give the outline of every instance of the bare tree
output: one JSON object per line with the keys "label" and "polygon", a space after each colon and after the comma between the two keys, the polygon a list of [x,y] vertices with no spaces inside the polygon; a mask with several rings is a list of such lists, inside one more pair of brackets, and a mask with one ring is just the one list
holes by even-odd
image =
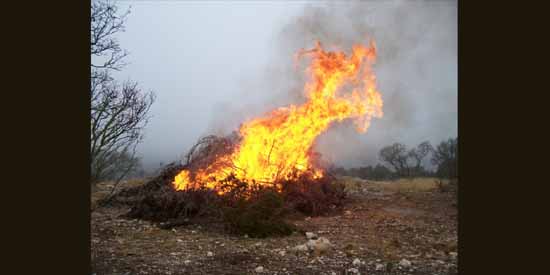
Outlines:
{"label": "bare tree", "polygon": [[115,35],[120,32],[124,31],[124,26],[125,20],[130,11],[119,14],[117,6],[112,2],[108,0],[92,0],[91,7],[91,54],[93,58],[91,66],[96,69],[107,69],[120,70],[125,64],[122,60],[129,54],[121,48]]}
{"label": "bare tree", "polygon": [[113,167],[120,163],[119,157],[134,151],[134,147],[141,141],[143,136],[142,132],[148,121],[148,112],[155,98],[153,93],[142,93],[135,82],[125,82],[120,88],[115,82],[109,82],[97,91],[92,100],[91,115],[91,149],[90,153],[92,162],[92,182],[111,178]]}
{"label": "bare tree", "polygon": [[393,144],[385,147],[380,150],[379,154],[379,158],[384,162],[388,164],[393,167],[396,173],[401,176],[410,176],[410,167],[408,163],[408,158],[409,158],[405,144],[397,143]]}
{"label": "bare tree", "polygon": [[417,174],[421,173],[423,169],[422,166],[422,162],[425,157],[431,152],[433,151],[433,148],[429,141],[425,141],[421,143],[415,148],[412,148],[408,153],[409,158],[413,160],[414,162],[414,168],[415,174]]}
{"label": "bare tree", "polygon": [[458,138],[450,138],[446,141],[442,141],[437,147],[434,151],[431,161],[435,165],[439,168],[437,168],[439,176],[445,176],[449,178],[456,178],[457,176]]}
{"label": "bare tree", "polygon": [[127,81],[120,85],[110,75],[111,70],[119,70],[125,66],[123,59],[127,56],[127,52],[120,47],[115,35],[124,30],[124,21],[129,11],[118,16],[118,10],[115,4],[108,0],[93,0],[91,7],[91,53],[92,57],[91,68],[91,146],[90,150],[91,162],[91,184],[107,179],[117,179],[117,182],[136,167],[135,149],[137,145],[143,138],[143,130],[149,119],[148,112],[155,99],[153,92],[142,92],[136,82]]}

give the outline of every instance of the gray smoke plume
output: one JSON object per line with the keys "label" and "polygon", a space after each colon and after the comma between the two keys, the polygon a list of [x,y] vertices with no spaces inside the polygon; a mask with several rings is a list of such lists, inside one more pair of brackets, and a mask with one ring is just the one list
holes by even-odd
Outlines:
{"label": "gray smoke plume", "polygon": [[238,103],[219,105],[220,117],[210,124],[210,129],[219,134],[229,132],[237,128],[240,122],[274,108],[291,104],[300,104],[303,100],[302,94],[305,77],[303,73],[304,61],[296,68],[292,56],[300,49],[313,47],[318,39],[328,50],[344,50],[349,53],[353,44],[366,44],[372,39],[376,43],[378,55],[374,69],[384,104],[384,118],[374,119],[367,133],[357,133],[351,123],[336,124],[320,137],[316,146],[323,156],[336,164],[349,167],[377,163],[379,149],[394,142],[400,142],[412,147],[427,139],[433,144],[457,134],[457,1],[382,1],[322,2],[308,4],[300,15],[292,19],[284,26],[275,40],[274,51],[264,77],[257,82],[244,87],[243,97],[253,97],[265,103],[242,106]]}

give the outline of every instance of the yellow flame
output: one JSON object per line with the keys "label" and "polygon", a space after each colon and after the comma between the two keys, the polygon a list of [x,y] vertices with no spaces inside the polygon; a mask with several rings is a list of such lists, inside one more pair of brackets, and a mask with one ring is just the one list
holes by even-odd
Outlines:
{"label": "yellow flame", "polygon": [[[173,184],[177,191],[201,186],[219,191],[219,182],[232,173],[239,180],[257,184],[270,184],[283,179],[292,179],[308,171],[312,172],[313,178],[323,177],[323,171],[312,163],[310,152],[317,137],[327,129],[332,122],[353,118],[359,132],[365,132],[369,128],[372,117],[382,117],[383,100],[376,87],[376,79],[371,67],[376,58],[376,48],[374,42],[367,47],[360,45],[353,46],[352,53],[349,57],[343,52],[330,52],[323,50],[318,41],[316,47],[307,51],[301,51],[295,56],[299,58],[306,56],[311,57],[311,62],[307,69],[310,79],[305,85],[304,89],[307,96],[307,102],[299,106],[291,105],[285,108],[279,108],[261,117],[245,122],[238,131],[243,140],[233,153],[219,158],[206,168],[191,172],[187,170],[181,171],[175,178]],[[342,92],[343,85],[348,83],[352,85],[352,91],[347,93]]]}

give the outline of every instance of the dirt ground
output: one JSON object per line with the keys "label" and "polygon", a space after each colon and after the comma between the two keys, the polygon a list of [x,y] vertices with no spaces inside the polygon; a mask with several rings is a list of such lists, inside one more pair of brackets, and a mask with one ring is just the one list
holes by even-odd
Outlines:
{"label": "dirt ground", "polygon": [[[350,178],[341,178],[346,184],[350,199],[340,214],[327,217],[307,217],[293,222],[305,232],[312,232],[331,241],[331,248],[322,255],[292,249],[307,242],[304,232],[296,232],[290,236],[258,239],[232,235],[198,226],[179,227],[171,230],[160,229],[150,222],[118,218],[129,209],[119,207],[99,208],[92,213],[91,228],[92,274],[323,274],[457,274],[457,198],[453,191],[440,191],[434,179],[427,178],[389,182],[373,182]],[[105,183],[92,192],[92,202],[108,193],[112,185]],[[144,181],[125,182],[126,186],[139,184]]]}

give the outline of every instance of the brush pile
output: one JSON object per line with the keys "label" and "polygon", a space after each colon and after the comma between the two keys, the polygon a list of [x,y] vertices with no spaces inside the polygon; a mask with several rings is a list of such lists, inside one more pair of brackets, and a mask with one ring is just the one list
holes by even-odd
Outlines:
{"label": "brush pile", "polygon": [[230,175],[218,183],[224,192],[220,193],[208,188],[198,188],[176,191],[173,185],[174,177],[183,169],[192,170],[207,166],[218,156],[230,152],[237,140],[234,136],[226,137],[208,136],[200,139],[184,158],[185,164],[172,163],[166,166],[159,175],[143,185],[122,190],[115,195],[111,204],[124,204],[132,206],[125,216],[134,219],[141,219],[156,222],[163,228],[192,224],[206,224],[210,227],[219,227],[230,233],[247,234],[251,237],[265,237],[273,235],[286,235],[295,230],[286,220],[290,217],[325,215],[337,210],[343,203],[345,198],[344,187],[335,183],[330,175],[315,179],[305,173],[291,180],[282,180],[271,185],[257,185],[242,181]]}

